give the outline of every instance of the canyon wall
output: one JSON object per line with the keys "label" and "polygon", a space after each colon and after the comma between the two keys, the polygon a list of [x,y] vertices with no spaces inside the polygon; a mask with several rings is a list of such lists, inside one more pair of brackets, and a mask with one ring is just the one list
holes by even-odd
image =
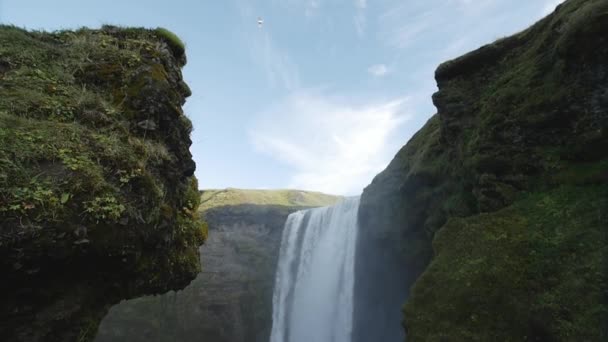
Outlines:
{"label": "canyon wall", "polygon": [[404,309],[404,325],[408,341],[531,341],[606,340],[607,298],[604,290],[607,284],[608,224],[608,2],[601,0],[568,0],[549,16],[523,32],[495,42],[440,66],[435,73],[439,91],[432,97],[438,111],[363,192],[359,216],[361,228],[357,256],[355,297],[364,299],[355,303],[355,341],[383,340],[377,337],[397,329],[393,319],[389,328],[385,322],[376,320],[379,315],[393,315],[407,299]]}

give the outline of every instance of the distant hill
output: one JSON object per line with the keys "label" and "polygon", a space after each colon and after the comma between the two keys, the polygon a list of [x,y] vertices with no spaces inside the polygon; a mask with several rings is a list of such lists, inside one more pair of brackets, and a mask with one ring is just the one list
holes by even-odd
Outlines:
{"label": "distant hill", "polygon": [[95,342],[146,342],[150,340],[149,336],[154,336],[163,341],[179,341],[186,342],[199,341],[203,335],[205,340],[217,342],[265,342],[269,341],[272,324],[272,308],[273,288],[283,229],[288,215],[296,211],[312,207],[332,205],[342,198],[321,193],[292,190],[247,190],[230,188],[222,190],[201,190],[201,205],[199,209],[209,227],[209,238],[201,249],[201,258],[204,262],[203,271],[187,288],[177,293],[173,292],[160,296],[140,298],[123,302],[113,307],[101,325]]}
{"label": "distant hill", "polygon": [[201,191],[201,204],[198,211],[205,211],[213,207],[232,206],[245,204],[264,205],[274,205],[294,207],[315,207],[332,205],[339,201],[342,197],[322,193],[297,190],[260,190],[244,189],[229,188],[220,190],[214,189]]}

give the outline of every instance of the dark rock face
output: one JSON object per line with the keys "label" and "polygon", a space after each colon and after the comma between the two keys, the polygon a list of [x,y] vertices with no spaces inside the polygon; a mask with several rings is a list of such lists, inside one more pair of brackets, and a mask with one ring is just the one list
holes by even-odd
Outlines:
{"label": "dark rock face", "polygon": [[289,213],[305,208],[273,205],[243,205],[215,207],[205,211],[204,216],[209,225],[210,233],[207,242],[201,249],[201,257],[205,260],[202,272],[184,291],[173,292],[160,296],[142,298],[121,303],[113,308],[101,324],[96,342],[148,341],[151,336],[162,341],[178,341],[251,342],[268,342],[272,321],[272,298],[276,267],[284,224]]}
{"label": "dark rock face", "polygon": [[[359,215],[361,228],[356,265],[356,298],[370,296],[378,300],[355,302],[355,337],[366,336],[358,341],[382,340],[387,328],[373,320],[381,313],[393,315],[407,296],[405,323],[409,341],[534,340],[539,341],[606,340],[606,285],[608,206],[608,63],[608,3],[601,0],[570,0],[561,5],[556,12],[518,35],[498,41],[439,67],[436,74],[439,91],[432,97],[438,111],[364,191]],[[401,274],[396,284],[386,285],[393,274]],[[382,266],[372,267],[379,260]]]}
{"label": "dark rock face", "polygon": [[[176,43],[158,30],[105,28],[98,30],[61,31],[53,33],[31,32],[0,25],[0,271],[3,276],[0,285],[0,341],[89,341],[94,338],[99,322],[109,307],[123,299],[184,288],[200,271],[198,248],[205,238],[205,227],[195,214],[199,199],[193,161],[189,151],[191,123],[180,110],[189,92],[182,81],[181,68],[186,57],[173,53],[169,45]],[[154,122],[155,130],[143,129],[136,124],[144,120]]]}
{"label": "dark rock face", "polygon": [[[432,254],[428,229],[437,229],[445,218],[439,211],[442,199],[455,186],[451,184],[442,184],[436,170],[421,168],[423,161],[439,152],[439,145],[437,141],[425,142],[427,136],[436,136],[438,128],[436,116],[416,134],[405,148],[401,150],[383,173],[379,174],[363,193],[359,210],[359,231],[355,264],[354,341],[393,341],[402,340],[404,335],[401,325],[401,307],[407,296],[409,287],[428,263]],[[414,200],[408,200],[410,193]],[[431,190],[437,186],[437,190]]]}

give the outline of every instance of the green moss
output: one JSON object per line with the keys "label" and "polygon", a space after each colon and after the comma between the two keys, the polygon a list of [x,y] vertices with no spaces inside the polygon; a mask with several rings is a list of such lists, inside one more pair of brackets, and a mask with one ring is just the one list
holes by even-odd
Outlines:
{"label": "green moss", "polygon": [[591,162],[579,164],[575,164],[565,168],[559,172],[553,177],[553,181],[557,183],[564,184],[582,185],[589,184],[600,183],[605,182],[608,178],[608,160],[605,160],[597,162]]}
{"label": "green moss", "polygon": [[[181,77],[183,46],[178,55],[167,53],[158,31],[139,28],[129,30],[105,25],[101,30],[80,29],[76,31],[30,32],[10,26],[0,26],[0,173],[0,268],[6,276],[7,293],[15,293],[24,286],[45,294],[40,296],[24,295],[1,299],[8,304],[0,311],[3,317],[13,310],[33,310],[55,312],[52,303],[67,299],[69,288],[89,289],[69,298],[78,309],[73,316],[57,312],[66,322],[51,322],[49,318],[23,315],[0,326],[0,340],[15,340],[14,336],[30,336],[33,330],[44,331],[53,340],[73,340],[76,328],[83,327],[81,339],[89,340],[106,306],[125,297],[184,287],[200,270],[198,247],[206,237],[206,229],[196,214],[199,198],[193,163],[189,149],[192,125],[180,109],[186,94]],[[145,119],[157,125],[150,130],[140,124]],[[96,270],[91,273],[88,263],[94,263]]]}
{"label": "green moss", "polygon": [[608,186],[587,187],[565,186],[550,192],[531,194],[509,207],[494,213],[484,214],[464,219],[452,219],[436,236],[433,243],[435,254],[433,261],[415,285],[404,312],[409,336],[413,340],[440,341],[447,339],[452,341],[597,340],[605,340],[601,327],[608,317],[608,308],[603,299],[603,290],[608,283],[605,272],[608,241],[604,229],[608,224]]}
{"label": "green moss", "polygon": [[185,52],[185,43],[174,33],[164,28],[158,28],[154,31],[160,38],[164,39],[174,52],[178,56],[183,56]]}

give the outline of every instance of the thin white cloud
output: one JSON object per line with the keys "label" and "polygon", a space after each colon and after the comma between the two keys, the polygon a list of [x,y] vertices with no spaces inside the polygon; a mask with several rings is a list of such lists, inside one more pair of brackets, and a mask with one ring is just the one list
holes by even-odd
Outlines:
{"label": "thin white cloud", "polygon": [[464,10],[465,12],[470,14],[481,13],[485,11],[490,7],[500,2],[506,0],[448,0],[448,3],[451,3],[457,6],[460,10]]}
{"label": "thin white cloud", "polygon": [[390,69],[384,64],[375,64],[377,65],[373,65],[368,68],[368,72],[372,75],[376,77],[381,77],[387,75],[390,71]]}
{"label": "thin white cloud", "polygon": [[386,8],[380,16],[379,24],[380,28],[380,36],[386,45],[393,48],[402,49],[411,48],[417,44],[427,44],[432,40],[436,41],[446,37],[450,37],[453,33],[473,28],[477,29],[480,25],[471,25],[471,23],[483,23],[495,10],[500,3],[507,0],[412,0],[407,2],[396,1],[390,6]]}
{"label": "thin white cloud", "polygon": [[273,0],[271,5],[275,8],[284,8],[294,12],[303,14],[307,17],[311,17],[315,15],[320,9],[322,4],[322,0]]}
{"label": "thin white cloud", "polygon": [[367,4],[367,0],[354,0],[355,12],[353,20],[354,22],[357,33],[360,37],[364,35],[367,24],[367,17],[366,12]]}
{"label": "thin white cloud", "polygon": [[546,1],[541,13],[543,16],[549,14],[555,10],[557,6],[564,2],[564,0],[549,0],[547,1]]}
{"label": "thin white cloud", "polygon": [[463,36],[449,42],[442,50],[438,51],[438,55],[439,59],[444,61],[456,58],[468,52],[474,44],[472,42],[472,38],[468,36]]}
{"label": "thin white cloud", "polygon": [[287,53],[276,46],[269,33],[266,31],[259,37],[253,41],[252,54],[254,58],[265,70],[268,80],[273,87],[282,87],[289,90],[293,90],[299,88],[299,74],[297,66],[293,63],[290,57]]}
{"label": "thin white cloud", "polygon": [[312,16],[319,10],[320,6],[320,1],[318,0],[307,0],[305,4],[305,15],[308,17]]}
{"label": "thin white cloud", "polygon": [[463,6],[468,6],[474,3],[476,3],[472,0],[449,0],[448,3],[452,3]]}
{"label": "thin white cloud", "polygon": [[409,14],[404,16],[410,18],[405,22],[402,20],[403,16],[399,15],[400,11],[396,10],[384,15],[384,17],[387,21],[384,25],[384,32],[381,34],[387,44],[392,47],[401,49],[409,46],[414,42],[422,37],[423,33],[435,27],[439,19],[439,15],[433,10],[415,14]]}
{"label": "thin white cloud", "polygon": [[[243,20],[243,22],[247,23],[246,28],[243,32],[249,42],[249,51],[253,62],[263,69],[270,85],[274,87],[280,87],[289,90],[294,90],[300,87],[299,69],[285,49],[280,48],[272,38],[271,33],[273,28],[271,22],[265,22],[261,28],[254,27],[258,17],[252,5],[248,1],[242,0],[238,2],[238,9]],[[316,0],[311,1],[316,3]]]}
{"label": "thin white cloud", "polygon": [[350,104],[352,100],[324,96],[318,91],[301,91],[294,94],[274,106],[258,118],[250,132],[250,137],[257,151],[268,155],[292,168],[293,173],[288,187],[348,195],[359,194],[372,178],[386,166],[402,143],[401,139],[394,139],[393,132],[411,117],[407,107],[408,103],[407,98],[401,98],[389,101],[363,104],[357,106]]}

